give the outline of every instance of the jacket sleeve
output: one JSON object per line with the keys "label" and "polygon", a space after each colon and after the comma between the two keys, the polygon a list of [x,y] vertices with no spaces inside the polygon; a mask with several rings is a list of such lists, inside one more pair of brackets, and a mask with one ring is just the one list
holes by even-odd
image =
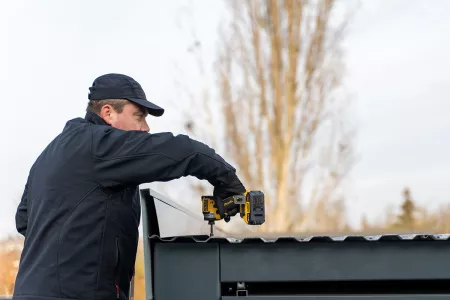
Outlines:
{"label": "jacket sleeve", "polygon": [[236,170],[221,157],[210,147],[185,135],[174,135],[170,133],[161,133],[153,134],[137,131],[124,131],[113,128],[93,128],[92,147],[92,153],[94,164],[94,173],[100,184],[106,187],[131,184],[135,185],[157,181],[164,182],[186,176],[192,176],[206,180],[215,187],[225,190],[231,194],[244,192],[245,189],[236,174]]}
{"label": "jacket sleeve", "polygon": [[27,198],[29,197],[27,196],[28,190],[28,182],[27,182],[16,212],[15,218],[17,231],[22,235],[25,236],[27,230],[28,218]]}

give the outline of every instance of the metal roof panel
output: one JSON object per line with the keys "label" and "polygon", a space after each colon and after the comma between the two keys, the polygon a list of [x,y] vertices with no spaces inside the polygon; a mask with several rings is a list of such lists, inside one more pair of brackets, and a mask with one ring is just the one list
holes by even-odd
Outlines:
{"label": "metal roof panel", "polygon": [[450,234],[411,234],[399,235],[389,234],[387,235],[374,235],[370,236],[358,235],[336,236],[317,236],[299,237],[291,236],[269,237],[248,237],[240,238],[208,236],[209,235],[196,235],[168,237],[162,237],[154,235],[149,238],[160,242],[177,243],[230,243],[293,243],[316,242],[379,242],[402,241],[450,241]]}

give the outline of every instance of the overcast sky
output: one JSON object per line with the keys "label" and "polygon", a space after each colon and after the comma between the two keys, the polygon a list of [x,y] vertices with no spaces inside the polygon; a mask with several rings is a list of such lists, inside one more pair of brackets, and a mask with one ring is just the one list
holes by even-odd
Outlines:
{"label": "overcast sky", "polygon": [[[83,0],[73,1],[43,0],[39,1],[3,0],[0,4],[0,86],[3,109],[1,113],[0,182],[2,207],[0,211],[0,235],[15,233],[14,214],[31,164],[51,139],[59,133],[68,119],[84,115],[88,89],[94,78],[104,73],[115,72],[131,75],[142,84],[149,98],[167,109],[163,118],[149,120],[152,132],[163,131],[183,132],[179,119],[179,104],[174,86],[175,69],[172,62],[184,60],[189,38],[178,29],[176,21],[186,1],[141,1]],[[353,95],[355,105],[355,123],[358,127],[358,150],[360,159],[352,174],[353,186],[348,195],[349,212],[353,223],[359,223],[360,213],[367,213],[371,219],[381,216],[388,204],[398,205],[401,200],[401,191],[405,185],[411,187],[414,198],[424,205],[434,205],[450,200],[450,117],[450,102],[448,98],[450,61],[450,19],[448,15],[450,2],[442,0],[429,1],[365,0],[353,25],[346,46],[348,74],[346,89]],[[222,8],[220,1],[195,1],[195,13],[200,34],[212,56],[217,24]],[[189,76],[189,67],[183,71]],[[174,182],[166,187],[175,187]]]}

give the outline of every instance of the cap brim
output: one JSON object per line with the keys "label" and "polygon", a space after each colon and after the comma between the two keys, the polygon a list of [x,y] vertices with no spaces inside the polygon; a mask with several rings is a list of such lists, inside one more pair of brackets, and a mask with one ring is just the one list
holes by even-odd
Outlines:
{"label": "cap brim", "polygon": [[133,102],[137,104],[147,108],[150,115],[158,117],[163,115],[164,111],[164,109],[156,105],[155,104],[143,99],[133,98],[127,98],[128,100]]}

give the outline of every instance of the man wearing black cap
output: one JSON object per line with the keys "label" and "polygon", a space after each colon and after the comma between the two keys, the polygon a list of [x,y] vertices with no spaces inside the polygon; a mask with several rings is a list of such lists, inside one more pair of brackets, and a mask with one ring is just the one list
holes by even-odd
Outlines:
{"label": "man wearing black cap", "polygon": [[[140,220],[139,184],[157,181],[167,181],[189,175],[209,181],[214,187],[214,194],[222,199],[245,192],[245,188],[237,176],[234,169],[209,147],[184,135],[175,136],[170,133],[150,134],[146,118],[148,114],[158,117],[165,113],[162,108],[148,101],[142,87],[131,77],[120,74],[106,74],[95,79],[89,93],[89,102],[85,118],[78,118],[68,121],[63,130],[43,151],[31,168],[16,215],[17,231],[26,237],[16,280],[13,298],[19,300],[92,299],[128,299],[130,282],[133,275],[138,239],[138,228]],[[220,212],[236,215],[237,207],[225,207],[222,203]]]}

